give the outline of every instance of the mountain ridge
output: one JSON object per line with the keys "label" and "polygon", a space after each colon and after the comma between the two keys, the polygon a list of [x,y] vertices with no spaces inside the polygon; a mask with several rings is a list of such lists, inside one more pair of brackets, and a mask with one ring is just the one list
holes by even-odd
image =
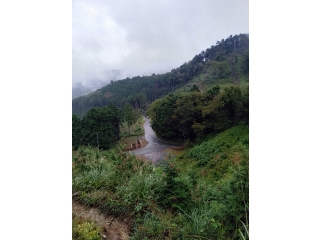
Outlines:
{"label": "mountain ridge", "polygon": [[216,42],[216,44],[199,53],[191,60],[183,64],[179,67],[173,69],[169,72],[162,74],[153,74],[149,76],[137,76],[130,78],[123,79],[115,81],[111,80],[109,84],[96,90],[84,96],[80,96],[72,100],[72,113],[77,115],[83,117],[90,108],[95,107],[103,107],[112,102],[121,108],[128,102],[134,108],[146,109],[146,106],[150,104],[155,100],[186,85],[192,80],[198,77],[202,81],[198,84],[209,85],[221,83],[232,83],[237,84],[248,81],[249,73],[249,34],[238,34]]}

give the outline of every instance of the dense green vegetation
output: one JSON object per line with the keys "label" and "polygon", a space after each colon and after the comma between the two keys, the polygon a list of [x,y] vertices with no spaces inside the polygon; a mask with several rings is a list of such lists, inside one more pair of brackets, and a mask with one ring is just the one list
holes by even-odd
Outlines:
{"label": "dense green vegetation", "polygon": [[233,86],[224,88],[221,92],[218,84],[205,92],[200,92],[196,90],[185,93],[169,94],[169,96],[156,100],[147,111],[148,114],[151,118],[153,128],[160,137],[165,138],[172,138],[183,137],[183,140],[189,139],[189,140],[193,141],[197,138],[202,138],[206,135],[211,134],[218,133],[238,124],[249,124],[249,89],[242,90],[241,88]]}
{"label": "dense green vegetation", "polygon": [[122,118],[122,114],[120,110],[112,104],[111,104],[106,107],[100,108],[91,108],[84,117],[82,120],[77,115],[73,114],[72,119],[72,145],[75,150],[81,145],[98,146],[98,148],[105,149],[109,148],[115,141],[119,140],[120,136],[120,123]]}
{"label": "dense green vegetation", "polygon": [[113,102],[119,108],[123,108],[127,102],[134,108],[139,109],[144,108],[155,100],[186,85],[191,82],[196,81],[204,86],[214,84],[233,83],[237,84],[248,81],[249,71],[249,34],[238,34],[240,35],[229,36],[226,40],[223,39],[194,57],[191,61],[187,62],[165,74],[154,74],[150,76],[137,76],[116,81],[112,81],[106,86],[94,92],[84,96],[73,99],[72,104],[72,113],[82,117],[93,107],[103,107]]}
{"label": "dense green vegetation", "polygon": [[153,166],[149,162],[144,162],[131,155],[121,152],[121,149],[111,149],[107,151],[97,151],[93,149],[80,147],[78,151],[73,153],[73,174],[72,181],[74,198],[85,205],[98,207],[102,212],[119,216],[134,216],[134,222],[131,233],[132,239],[242,239],[242,235],[247,238],[245,228],[248,228],[248,127],[244,126],[236,126],[192,148],[184,150],[181,155],[168,161],[166,165]]}
{"label": "dense green vegetation", "polygon": [[[114,104],[110,104],[106,107],[98,108],[91,108],[82,119],[73,113],[72,118],[72,146],[74,150],[78,149],[81,146],[88,146],[97,147],[100,149],[107,149],[114,145],[121,137],[120,129],[122,125],[126,125],[128,127],[129,133],[124,132],[123,135],[130,136],[130,127],[135,124],[138,119],[141,115],[141,112],[134,111],[128,104],[123,110],[117,108]],[[133,133],[134,135],[141,134],[142,130],[139,128]]]}

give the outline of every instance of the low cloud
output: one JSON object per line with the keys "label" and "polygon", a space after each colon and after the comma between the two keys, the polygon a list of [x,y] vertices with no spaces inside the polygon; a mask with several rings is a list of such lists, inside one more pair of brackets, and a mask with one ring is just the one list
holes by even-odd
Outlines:
{"label": "low cloud", "polygon": [[242,33],[249,33],[249,13],[248,0],[223,0],[209,0],[197,1],[193,0],[161,1],[146,1],[138,0],[126,1],[122,0],[112,1],[93,0],[89,1],[81,0],[73,0],[73,60],[72,65],[73,69],[73,87],[80,83],[84,86],[98,86],[101,82],[107,83],[111,80],[117,80],[133,76],[165,73],[191,59],[197,54],[213,45],[218,41],[231,35]]}

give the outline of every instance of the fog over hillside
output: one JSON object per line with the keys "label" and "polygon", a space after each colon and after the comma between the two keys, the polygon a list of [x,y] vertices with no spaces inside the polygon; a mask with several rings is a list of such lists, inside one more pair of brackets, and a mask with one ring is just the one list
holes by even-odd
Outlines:
{"label": "fog over hillside", "polygon": [[112,70],[110,71],[106,71],[104,72],[105,78],[103,79],[92,78],[90,81],[83,82],[79,82],[73,85],[72,88],[72,99],[76,98],[77,97],[85,95],[98,89],[109,84],[112,79],[114,81],[119,80],[125,78],[126,75],[117,70]]}
{"label": "fog over hillside", "polygon": [[249,32],[249,0],[234,1],[230,0],[221,1],[215,0],[198,1],[194,0],[160,1],[141,1],[137,0],[127,1],[121,0],[115,1],[87,0],[73,0],[72,5],[72,75],[73,97],[93,91],[107,84],[112,80],[124,79],[128,77],[143,76],[166,73],[190,60],[198,53],[215,44],[222,39],[234,34]]}

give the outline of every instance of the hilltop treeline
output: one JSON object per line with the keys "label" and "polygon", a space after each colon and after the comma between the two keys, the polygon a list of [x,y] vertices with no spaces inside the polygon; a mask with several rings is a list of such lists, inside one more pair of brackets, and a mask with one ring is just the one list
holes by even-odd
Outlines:
{"label": "hilltop treeline", "polygon": [[204,73],[211,75],[207,78],[212,83],[217,83],[221,80],[238,84],[240,79],[244,77],[248,78],[249,72],[249,34],[240,34],[234,36],[230,35],[227,39],[223,39],[194,57],[191,61],[187,62],[168,73],[148,76],[137,76],[117,81],[112,81],[106,86],[88,95],[73,99],[72,104],[72,112],[82,118],[91,107],[103,107],[112,102],[121,108],[128,102],[134,109],[144,109],[149,104],[161,97],[184,85],[195,77]]}

